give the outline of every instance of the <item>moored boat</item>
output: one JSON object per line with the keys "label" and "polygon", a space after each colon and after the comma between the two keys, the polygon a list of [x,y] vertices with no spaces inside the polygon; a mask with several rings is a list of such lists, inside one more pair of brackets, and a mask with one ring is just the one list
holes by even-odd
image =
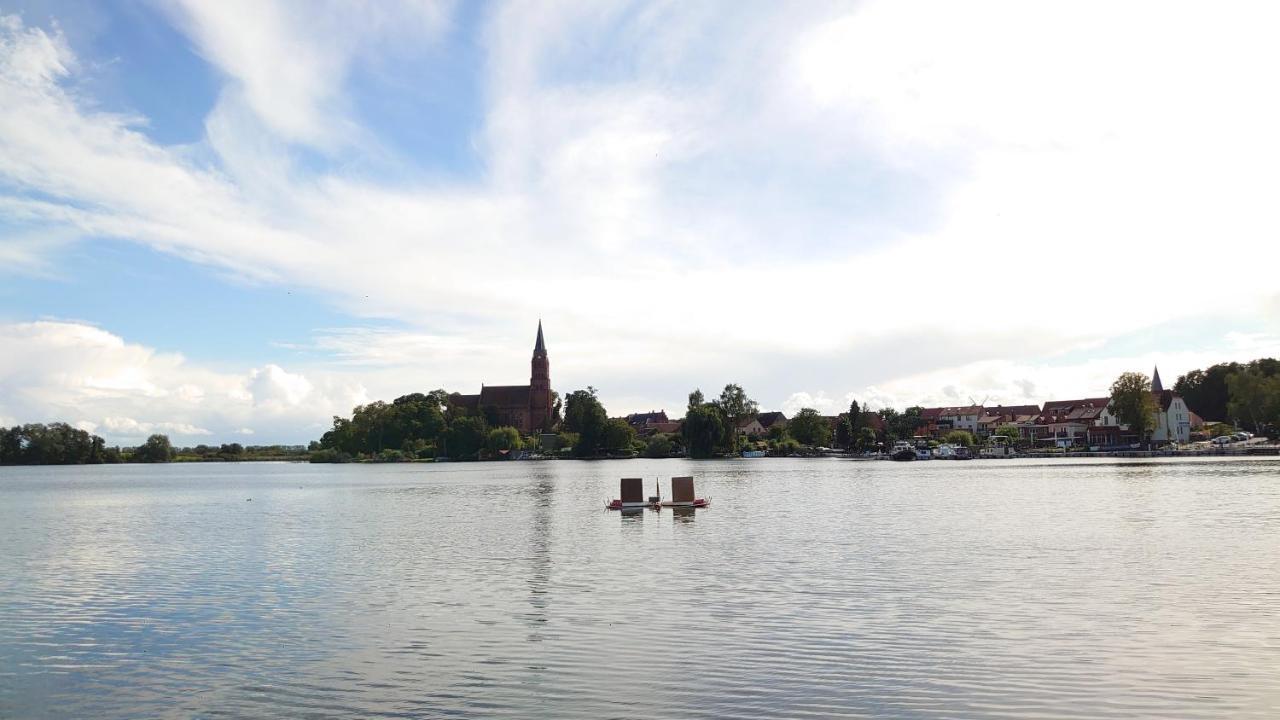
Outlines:
{"label": "moored boat", "polygon": [[916,460],[916,453],[910,442],[901,440],[895,442],[890,452],[890,459],[897,461],[911,461]]}

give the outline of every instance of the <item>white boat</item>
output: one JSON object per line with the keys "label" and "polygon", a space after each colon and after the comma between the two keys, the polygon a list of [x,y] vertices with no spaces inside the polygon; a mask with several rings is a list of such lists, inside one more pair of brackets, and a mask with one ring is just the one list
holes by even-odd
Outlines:
{"label": "white boat", "polygon": [[943,443],[933,450],[934,457],[938,459],[956,459],[956,449],[954,445]]}
{"label": "white boat", "polygon": [[745,450],[741,453],[743,458],[761,458],[766,456],[766,451],[762,450]]}
{"label": "white boat", "polygon": [[916,460],[929,460],[933,459],[933,454],[926,441],[917,441],[915,448]]}
{"label": "white boat", "polygon": [[890,459],[897,461],[910,461],[916,459],[916,453],[910,441],[898,440],[894,444],[890,452]]}

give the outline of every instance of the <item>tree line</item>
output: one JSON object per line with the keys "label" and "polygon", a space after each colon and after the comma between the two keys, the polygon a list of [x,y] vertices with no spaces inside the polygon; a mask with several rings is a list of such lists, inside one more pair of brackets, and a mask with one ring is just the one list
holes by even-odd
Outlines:
{"label": "tree line", "polygon": [[0,465],[47,465],[108,464],[126,462],[167,462],[173,459],[174,451],[167,436],[159,434],[150,436],[140,447],[122,449],[118,446],[107,446],[103,438],[65,423],[46,424],[33,423],[0,429]]}
{"label": "tree line", "polygon": [[1272,358],[1261,358],[1245,363],[1218,363],[1207,368],[1194,370],[1179,377],[1173,387],[1174,392],[1181,396],[1189,408],[1203,419],[1210,422],[1224,422],[1261,434],[1275,434],[1280,427],[1280,361]]}
{"label": "tree line", "polygon": [[[759,405],[736,383],[726,385],[718,397],[708,400],[699,388],[689,394],[682,434],[689,457],[702,458],[736,454],[744,450],[762,450],[775,455],[792,455],[806,452],[810,449],[831,446],[860,451],[873,449],[881,439],[856,401],[852,401],[848,414],[834,424],[817,409],[805,407],[784,423],[775,423],[768,428],[763,436],[744,434],[739,430],[759,415]],[[894,416],[895,430],[906,424],[897,420],[898,413],[888,410]],[[915,430],[916,424],[905,431],[908,436]],[[914,417],[919,419],[920,409],[914,408]]]}
{"label": "tree line", "polygon": [[[451,401],[450,394],[442,389],[426,393],[412,393],[397,398],[390,403],[378,401],[355,407],[350,418],[334,416],[332,428],[321,437],[311,456],[316,462],[339,462],[360,458],[396,460],[442,456],[460,459],[476,459],[489,443],[491,429],[489,419],[483,411],[473,413]],[[506,431],[494,433],[494,443],[503,445],[506,450],[519,450],[521,446],[519,434],[513,440]],[[489,415],[496,421],[496,408]]]}

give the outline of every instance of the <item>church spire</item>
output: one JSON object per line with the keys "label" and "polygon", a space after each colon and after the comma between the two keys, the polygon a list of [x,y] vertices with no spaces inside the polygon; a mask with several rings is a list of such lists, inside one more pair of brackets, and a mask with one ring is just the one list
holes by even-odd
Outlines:
{"label": "church spire", "polygon": [[1153,393],[1163,393],[1163,388],[1157,365],[1154,369],[1151,386]]}
{"label": "church spire", "polygon": [[539,318],[536,342],[534,350],[535,353],[546,353],[545,345],[542,327],[540,319]]}

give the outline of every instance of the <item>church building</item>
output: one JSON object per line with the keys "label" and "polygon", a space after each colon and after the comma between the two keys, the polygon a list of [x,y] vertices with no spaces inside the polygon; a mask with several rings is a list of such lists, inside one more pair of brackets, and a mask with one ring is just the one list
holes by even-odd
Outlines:
{"label": "church building", "polygon": [[483,385],[479,394],[450,394],[450,403],[473,412],[496,416],[498,426],[512,426],[524,434],[551,430],[553,420],[552,394],[549,376],[549,362],[540,320],[531,363],[531,378],[529,386],[491,386]]}

